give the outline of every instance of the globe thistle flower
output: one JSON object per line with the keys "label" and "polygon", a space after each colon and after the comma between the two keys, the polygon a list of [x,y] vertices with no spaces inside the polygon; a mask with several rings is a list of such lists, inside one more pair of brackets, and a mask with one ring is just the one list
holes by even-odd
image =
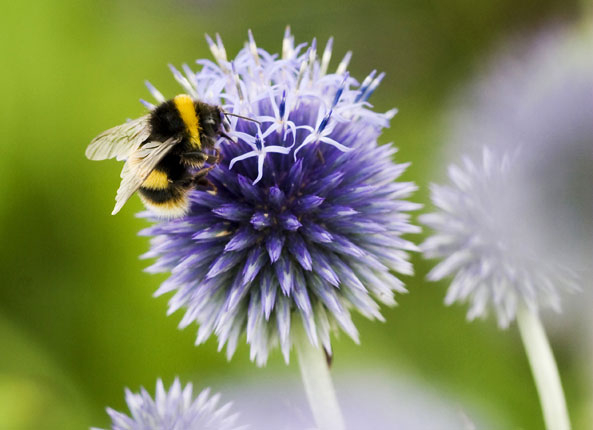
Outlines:
{"label": "globe thistle flower", "polygon": [[[186,308],[180,328],[198,322],[197,345],[216,334],[220,349],[227,345],[227,355],[230,359],[243,332],[251,348],[251,359],[263,366],[271,349],[279,344],[287,363],[294,336],[294,324],[303,324],[310,343],[331,353],[330,333],[338,327],[358,342],[358,333],[349,313],[354,309],[369,318],[382,320],[378,304],[395,305],[394,292],[405,292],[404,286],[394,273],[412,274],[407,252],[416,248],[401,235],[419,230],[409,222],[408,212],[419,206],[405,200],[417,187],[412,183],[395,181],[409,165],[392,162],[396,150],[391,144],[379,145],[377,139],[396,112],[375,113],[367,101],[384,77],[373,72],[360,84],[346,72],[350,54],[343,59],[334,73],[328,73],[332,49],[331,38],[319,60],[315,40],[307,50],[304,43],[295,47],[293,36],[286,30],[280,57],[257,47],[250,32],[248,44],[230,61],[220,39],[207,41],[216,61],[200,60],[201,70],[196,73],[185,65],[182,73],[173,68],[174,76],[188,94],[207,103],[222,105],[225,111],[248,117],[260,123],[232,116],[230,133],[238,142],[220,141],[221,161],[207,174],[214,190],[193,190],[190,213],[182,219],[159,220],[149,213],[141,215],[156,223],[141,233],[151,237],[151,250],[144,256],[159,258],[149,272],[172,272],[155,295],[176,291],[169,303],[169,313]],[[151,90],[158,102],[164,99],[155,89]]]}
{"label": "globe thistle flower", "polygon": [[[543,32],[533,39],[507,47],[491,61],[486,75],[481,77],[454,101],[453,116],[449,118],[450,130],[446,146],[451,158],[458,159],[459,153],[467,154],[463,167],[449,167],[450,187],[433,186],[433,199],[442,216],[423,218],[438,234],[423,245],[427,257],[446,257],[463,248],[475,258],[471,261],[462,261],[460,253],[449,263],[444,262],[431,272],[430,278],[436,280],[457,272],[446,302],[470,300],[473,304],[469,312],[470,318],[484,314],[487,301],[496,308],[499,324],[505,328],[513,320],[518,303],[522,302],[533,309],[545,306],[560,309],[560,291],[572,291],[593,256],[593,197],[590,191],[593,184],[593,171],[589,168],[593,162],[593,59],[591,55],[591,26],[586,34],[568,29],[554,29]],[[458,222],[443,226],[443,216]]]}
{"label": "globe thistle flower", "polygon": [[516,178],[513,189],[525,199],[524,208],[529,210],[530,221],[525,231],[526,239],[538,247],[537,252],[581,272],[590,266],[593,255],[593,195],[590,190],[593,184],[593,80],[593,25],[575,28],[565,27],[545,28],[533,37],[522,40],[513,39],[487,62],[486,73],[482,74],[454,99],[448,111],[454,113],[447,119],[450,129],[446,141],[445,149],[455,161],[462,154],[472,153],[478,156],[483,145],[498,153],[520,150],[516,157]]}
{"label": "globe thistle flower", "polygon": [[462,167],[449,166],[450,186],[432,186],[432,200],[440,211],[422,217],[421,221],[436,231],[421,247],[426,256],[444,258],[429,274],[429,279],[438,280],[454,274],[445,302],[470,301],[469,318],[485,315],[488,308],[494,308],[500,326],[505,327],[516,318],[539,394],[547,429],[570,429],[570,422],[557,367],[537,311],[548,305],[559,311],[561,293],[578,290],[593,254],[592,229],[593,211],[592,199],[593,125],[593,60],[591,56],[591,26],[587,25],[585,30],[557,29],[543,33],[527,43],[514,44],[490,64],[489,73],[454,102],[464,107],[455,109],[447,150],[454,154],[461,152],[475,155],[464,159]]}
{"label": "globe thistle flower", "polygon": [[507,327],[522,304],[535,311],[542,306],[550,306],[559,311],[560,303],[559,290],[573,291],[578,289],[574,273],[562,266],[548,261],[542,261],[541,254],[525,234],[532,219],[524,216],[530,211],[524,207],[525,199],[513,191],[517,178],[517,153],[498,154],[485,147],[479,161],[464,157],[462,166],[451,165],[448,170],[450,185],[431,185],[431,198],[439,212],[421,215],[420,221],[435,231],[420,247],[427,258],[443,258],[429,273],[428,279],[435,281],[454,275],[445,299],[446,304],[469,301],[468,319],[486,315],[489,308],[494,308],[500,327]]}
{"label": "globe thistle flower", "polygon": [[211,395],[209,389],[203,390],[197,397],[193,397],[193,388],[191,382],[182,388],[179,379],[176,378],[169,391],[165,390],[162,380],[157,380],[156,392],[154,400],[143,387],[137,395],[126,388],[126,399],[131,415],[130,416],[107,407],[107,412],[112,420],[111,430],[246,430],[246,426],[240,427],[236,425],[238,414],[230,414],[232,404],[228,403],[219,407],[220,394]]}
{"label": "globe thistle flower", "polygon": [[539,307],[550,306],[559,309],[559,290],[572,291],[578,289],[577,278],[572,271],[541,254],[525,232],[531,220],[529,208],[524,208],[525,201],[515,188],[518,179],[516,154],[497,154],[485,148],[480,161],[476,162],[466,157],[461,168],[452,164],[449,168],[450,185],[432,185],[431,200],[440,211],[420,216],[420,221],[436,231],[420,246],[426,258],[444,258],[427,276],[434,281],[454,275],[445,299],[446,303],[470,301],[469,319],[486,315],[488,308],[494,308],[500,327],[506,327],[516,318],[536,382],[547,428],[568,430],[570,426],[563,392],[556,364],[542,325],[537,315]]}

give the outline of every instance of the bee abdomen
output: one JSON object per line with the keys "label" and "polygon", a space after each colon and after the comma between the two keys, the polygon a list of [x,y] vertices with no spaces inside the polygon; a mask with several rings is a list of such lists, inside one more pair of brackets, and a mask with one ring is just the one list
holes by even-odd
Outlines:
{"label": "bee abdomen", "polygon": [[181,183],[171,181],[165,172],[154,169],[138,190],[141,199],[147,208],[153,211],[156,215],[167,218],[181,217],[187,213],[189,206],[189,202],[187,196],[187,189]]}

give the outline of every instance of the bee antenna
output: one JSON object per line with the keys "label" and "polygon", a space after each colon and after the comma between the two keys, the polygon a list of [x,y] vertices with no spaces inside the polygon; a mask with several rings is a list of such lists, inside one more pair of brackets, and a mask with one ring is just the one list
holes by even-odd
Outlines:
{"label": "bee antenna", "polygon": [[226,116],[234,116],[239,118],[257,123],[259,126],[262,123],[252,118],[247,117],[240,115],[224,111],[223,110],[223,114]]}
{"label": "bee antenna", "polygon": [[220,136],[221,136],[233,142],[233,143],[237,143],[237,139],[235,137],[231,136],[225,132],[219,132]]}

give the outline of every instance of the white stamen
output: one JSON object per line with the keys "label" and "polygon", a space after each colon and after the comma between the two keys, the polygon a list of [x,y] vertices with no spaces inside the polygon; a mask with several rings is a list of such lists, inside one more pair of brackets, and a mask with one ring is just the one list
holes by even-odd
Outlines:
{"label": "white stamen", "polygon": [[285,32],[282,44],[282,59],[288,59],[291,57],[293,50],[293,44],[294,40],[290,32],[290,26],[286,26]]}
{"label": "white stamen", "polygon": [[221,38],[219,34],[217,32],[216,37],[218,47],[218,51],[221,57],[222,61],[227,62],[228,62],[226,51],[224,47],[224,45]]}
{"label": "white stamen", "polygon": [[151,94],[159,104],[165,102],[166,100],[162,93],[155,88],[148,80],[147,81],[146,79],[145,84]]}
{"label": "white stamen", "polygon": [[320,77],[324,76],[327,72],[328,67],[331,59],[333,42],[333,37],[330,37],[326,45],[322,58],[320,72]]}
{"label": "white stamen", "polygon": [[249,50],[254,59],[255,63],[259,68],[260,65],[260,61],[259,56],[257,50],[257,46],[256,44],[251,30],[248,30],[249,44],[248,42]]}
{"label": "white stamen", "polygon": [[169,64],[168,66],[172,72],[176,81],[185,89],[187,93],[195,99],[197,99],[198,95],[195,89],[186,77],[181,74],[173,65]]}
{"label": "white stamen", "polygon": [[352,51],[348,51],[338,66],[337,71],[336,69],[336,74],[340,75],[346,72],[348,66],[352,56]]}

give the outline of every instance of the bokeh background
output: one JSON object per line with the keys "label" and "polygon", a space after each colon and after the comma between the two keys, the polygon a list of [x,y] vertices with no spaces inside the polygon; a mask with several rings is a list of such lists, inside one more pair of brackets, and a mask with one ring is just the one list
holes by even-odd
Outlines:
{"label": "bokeh background", "polygon": [[[195,329],[177,330],[181,313],[165,317],[167,297],[151,298],[163,278],[142,272],[147,263],[137,257],[148,249],[147,239],[136,235],[146,222],[133,217],[142,207],[134,197],[117,217],[110,216],[121,167],[117,162],[91,163],[84,158],[85,147],[98,132],[144,112],[137,99],[149,97],[142,81],[149,79],[168,97],[180,91],[166,66],[210,57],[203,33],[220,33],[231,57],[241,48],[251,28],[260,47],[278,53],[285,25],[290,24],[298,43],[317,37],[322,46],[334,35],[334,65],[348,49],[354,51],[350,74],[360,79],[375,67],[388,75],[371,100],[378,110],[400,109],[383,141],[394,141],[400,149],[397,160],[413,162],[405,177],[421,186],[413,200],[428,205],[428,183],[442,179],[443,123],[453,95],[482,71],[491,54],[510,41],[556,26],[579,28],[591,14],[590,3],[571,0],[485,1],[382,0],[371,2],[348,0],[261,1],[35,0],[27,2],[2,2],[0,29],[2,64],[0,71],[0,317],[0,429],[79,429],[109,426],[105,406],[125,410],[123,388],[145,386],[153,393],[157,376],[170,383],[176,375],[201,387],[210,386],[232,400],[235,387],[249,394],[251,387],[297,376],[296,362],[286,367],[279,353],[273,355],[267,367],[259,370],[249,361],[247,347],[240,347],[231,363],[218,353],[214,341],[195,349]],[[537,395],[515,325],[499,332],[493,319],[466,323],[464,307],[444,307],[445,284],[431,284],[422,280],[432,264],[414,255],[416,275],[405,279],[410,293],[399,297],[399,307],[384,310],[387,323],[371,323],[358,316],[362,348],[343,338],[335,342],[334,373],[362,375],[380,369],[405,387],[413,383],[415,396],[439,399],[486,428],[543,429]],[[588,334],[569,324],[570,330],[552,328],[552,343],[557,357],[575,430],[593,428],[590,360],[585,349]],[[432,413],[428,406],[417,415]]]}

